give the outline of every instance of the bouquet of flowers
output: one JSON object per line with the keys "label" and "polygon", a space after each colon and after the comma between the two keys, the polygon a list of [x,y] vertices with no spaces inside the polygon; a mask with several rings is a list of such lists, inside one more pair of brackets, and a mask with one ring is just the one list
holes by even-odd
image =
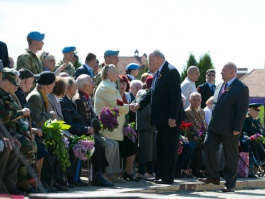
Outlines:
{"label": "bouquet of flowers", "polygon": [[72,137],[71,146],[72,149],[74,153],[75,157],[81,160],[85,161],[90,158],[93,154],[95,150],[94,144],[95,145],[94,137],[92,136],[88,136],[84,135],[80,136],[81,137],[75,135],[75,136]]}
{"label": "bouquet of flowers", "polygon": [[118,106],[123,106],[124,105],[123,101],[122,101],[118,99],[116,101]]}
{"label": "bouquet of flowers", "polygon": [[64,137],[64,135],[62,131],[65,130],[69,129],[71,126],[64,123],[66,122],[62,121],[57,121],[47,120],[44,124],[42,128],[42,130],[45,140],[44,138],[44,143],[51,149],[53,154],[55,154],[60,161],[61,161],[62,167],[65,172],[66,168],[70,166],[69,155],[68,151],[67,150],[67,145],[66,147],[67,142]]}
{"label": "bouquet of flowers", "polygon": [[191,132],[190,129],[191,125],[192,127],[192,123],[184,121],[182,121],[180,125],[180,129],[183,136],[188,137],[190,137]]}
{"label": "bouquet of flowers", "polygon": [[251,136],[250,135],[250,140],[253,141],[260,142],[264,144],[265,144],[265,140],[264,136],[260,135],[262,134],[257,133],[255,134]]}
{"label": "bouquet of flowers", "polygon": [[112,132],[113,130],[119,126],[117,118],[119,116],[119,112],[118,108],[114,107],[115,108],[103,107],[100,112],[99,115],[99,119],[101,124],[101,128],[104,130],[106,129]]}
{"label": "bouquet of flowers", "polygon": [[131,122],[133,123],[126,124],[124,127],[123,132],[124,136],[128,137],[134,144],[135,142],[137,137],[137,133],[135,131],[135,122]]}

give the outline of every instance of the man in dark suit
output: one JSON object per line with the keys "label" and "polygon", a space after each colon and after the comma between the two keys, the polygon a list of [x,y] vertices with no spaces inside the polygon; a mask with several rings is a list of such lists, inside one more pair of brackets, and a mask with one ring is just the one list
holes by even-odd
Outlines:
{"label": "man in dark suit", "polygon": [[139,104],[135,104],[135,109],[143,108],[151,102],[151,124],[156,125],[157,129],[157,155],[158,159],[157,164],[156,181],[154,182],[161,184],[172,184],[174,181],[175,168],[177,157],[177,151],[179,135],[180,131],[179,126],[183,119],[184,113],[182,102],[181,94],[180,81],[180,76],[178,70],[173,66],[166,61],[164,55],[159,51],[157,50],[152,52],[149,56],[149,68],[153,71],[157,71],[154,77],[152,87],[148,93],[140,100]]}
{"label": "man in dark suit", "polygon": [[202,84],[197,87],[197,91],[201,94],[202,99],[201,106],[202,109],[205,108],[206,104],[206,102],[210,97],[214,95],[214,93],[216,86],[214,85],[215,81],[215,77],[216,73],[214,69],[208,69],[206,72],[206,82],[203,84]]}
{"label": "man in dark suit", "polygon": [[77,69],[75,73],[75,77],[76,79],[79,75],[84,74],[86,74],[90,76],[92,79],[94,76],[94,74],[93,69],[96,64],[96,55],[95,55],[92,53],[88,53],[86,57],[85,64],[84,64]]}
{"label": "man in dark suit", "polygon": [[237,78],[237,68],[235,64],[230,62],[225,64],[221,72],[224,82],[217,86],[214,96],[213,103],[212,118],[208,126],[208,130],[204,144],[204,151],[206,155],[206,159],[205,164],[207,172],[207,178],[200,178],[197,180],[207,183],[220,184],[220,177],[218,172],[216,152],[218,151],[220,143],[222,142],[226,164],[224,168],[225,188],[221,190],[224,192],[234,192],[237,178],[238,165],[239,159],[239,147],[238,145],[240,133],[242,130],[248,108],[249,92],[248,87]]}

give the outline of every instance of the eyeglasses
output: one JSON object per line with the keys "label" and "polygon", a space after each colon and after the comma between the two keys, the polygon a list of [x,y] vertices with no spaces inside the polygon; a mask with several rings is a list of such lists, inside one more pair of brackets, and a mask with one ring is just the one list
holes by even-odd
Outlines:
{"label": "eyeglasses", "polygon": [[207,74],[207,76],[211,76],[215,77],[215,74]]}

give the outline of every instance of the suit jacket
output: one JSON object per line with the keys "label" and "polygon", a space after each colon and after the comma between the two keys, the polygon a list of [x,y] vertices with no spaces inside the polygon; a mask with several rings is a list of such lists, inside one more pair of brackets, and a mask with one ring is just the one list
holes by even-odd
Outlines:
{"label": "suit jacket", "polygon": [[167,62],[165,62],[161,70],[154,89],[150,89],[147,94],[143,96],[139,103],[141,108],[143,108],[151,102],[151,111],[152,109],[151,117],[151,121],[152,125],[161,126],[168,125],[168,118],[175,119],[178,125],[184,118],[184,111],[182,101],[180,83],[180,76],[178,70]]}
{"label": "suit jacket", "polygon": [[[77,108],[77,112],[80,114],[84,121],[87,126],[91,126],[91,120],[96,117],[95,113],[92,106],[92,102],[91,100],[91,105],[89,102],[86,98],[84,94],[79,89],[77,93],[76,91],[76,95],[72,98],[72,100],[75,104]],[[91,98],[89,99],[92,100]]]}
{"label": "suit jacket", "polygon": [[43,125],[45,121],[52,118],[52,116],[49,112],[45,105],[45,102],[43,97],[41,93],[38,89],[37,86],[35,89],[30,92],[26,98],[28,102],[30,111],[31,118],[36,124],[37,128],[42,128]]}
{"label": "suit jacket", "polygon": [[[112,108],[116,106],[117,106],[117,99],[121,100],[122,102],[122,97],[121,97],[119,92],[115,86],[114,82],[113,84],[109,79],[105,80],[102,80],[102,81],[99,85],[95,93],[95,98],[94,96],[95,101],[94,106],[94,110],[98,116],[100,112],[103,107],[107,107]],[[127,104],[122,105],[124,106],[119,106],[119,110],[118,123],[119,124],[118,128],[116,128],[111,132],[107,130],[101,130],[100,133],[105,137],[115,140],[122,141],[124,137],[123,136],[123,129],[125,122],[125,116],[129,111],[129,105]]]}
{"label": "suit jacket", "polygon": [[[202,110],[206,105],[206,102],[210,97],[214,95],[214,91],[210,88],[209,84],[207,82],[203,84],[202,84],[197,87],[197,91],[201,94],[202,102],[201,101],[201,106]],[[215,84],[214,86],[214,90],[216,88]]]}
{"label": "suit jacket", "polygon": [[71,126],[69,130],[71,134],[78,135],[78,136],[85,135],[86,135],[87,131],[88,131],[88,127],[85,123],[81,116],[77,111],[76,106],[72,100],[67,98],[67,96],[64,96],[66,97],[60,99],[60,103],[64,120],[65,122]]}
{"label": "suit jacket", "polygon": [[64,120],[62,112],[60,103],[56,100],[56,98],[54,94],[49,94],[47,95],[49,104],[48,105],[48,111],[53,111],[57,114],[57,118],[55,119],[60,120]]}
{"label": "suit jacket", "polygon": [[203,109],[199,108],[198,113],[194,108],[190,106],[185,110],[186,118],[187,120],[192,123],[191,131],[195,134],[197,135],[202,127],[205,127],[205,131],[207,126],[205,119],[205,113]]}
{"label": "suit jacket", "polygon": [[208,131],[220,134],[227,134],[231,135],[233,131],[237,131],[241,132],[248,108],[249,96],[249,91],[247,86],[239,80],[235,79],[231,84],[218,99],[219,92],[221,91],[223,83],[218,85],[215,91],[213,102],[212,117],[208,127]]}
{"label": "suit jacket", "polygon": [[92,79],[94,77],[94,73],[92,69],[87,70],[89,69],[84,65],[80,66],[75,72],[75,78],[76,78],[82,74],[86,74],[90,76]]}

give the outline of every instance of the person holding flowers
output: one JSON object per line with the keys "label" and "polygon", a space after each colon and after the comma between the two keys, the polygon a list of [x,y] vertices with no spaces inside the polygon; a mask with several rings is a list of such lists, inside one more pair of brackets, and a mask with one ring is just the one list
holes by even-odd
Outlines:
{"label": "person holding flowers", "polygon": [[[133,110],[133,107],[135,106],[127,104],[123,104],[123,106],[118,106],[117,103],[117,99],[122,101],[122,98],[119,92],[116,87],[116,83],[119,77],[118,76],[118,72],[115,66],[116,65],[110,64],[111,65],[106,65],[102,70],[101,75],[102,81],[97,88],[95,93],[94,100],[95,100],[94,107],[95,112],[98,117],[102,109],[108,107],[108,108],[112,108],[117,107],[119,111],[119,114],[117,118],[118,123],[118,127],[113,129],[113,131],[111,131],[107,129],[101,129],[100,134],[104,135],[103,136],[118,142],[118,141],[122,141],[124,140],[123,129],[125,122],[125,115],[129,112],[129,108]],[[133,173],[130,171],[132,173],[128,173],[129,175]]]}
{"label": "person holding flowers", "polygon": [[[114,173],[119,172],[120,168],[119,167],[119,158],[118,154],[119,150],[118,144],[112,140],[104,137],[97,132],[99,131],[94,128],[95,120],[98,120],[94,111],[92,104],[92,100],[91,96],[93,93],[95,86],[90,76],[86,74],[81,74],[76,80],[77,85],[78,89],[75,95],[72,100],[76,106],[78,112],[83,119],[86,125],[91,125],[94,129],[94,137],[96,146],[95,147],[95,152],[92,157],[93,171],[93,179],[92,183],[99,186],[110,187],[114,185],[111,182],[107,180],[103,174],[103,172],[110,173]],[[102,150],[101,152],[98,150]]]}
{"label": "person holding flowers", "polygon": [[202,169],[202,163],[203,165],[202,156],[202,144],[204,140],[207,125],[205,119],[205,115],[204,110],[200,108],[201,102],[201,97],[200,93],[194,92],[190,94],[190,100],[189,98],[190,105],[189,107],[185,109],[186,117],[188,122],[192,124],[190,133],[187,136],[188,140],[194,145],[194,153],[192,159],[191,166],[193,174],[197,177],[202,176],[202,173],[200,173],[200,169]]}
{"label": "person holding flowers", "polygon": [[[137,145],[138,145],[137,133],[133,130],[131,132],[136,134],[133,136],[128,135],[130,134],[131,126],[126,125],[124,128],[124,140],[121,142],[119,142],[121,158],[122,157],[126,158],[126,164],[125,171],[123,174],[123,178],[127,180],[135,181],[137,180],[135,176],[133,174],[133,165],[135,158],[135,153],[136,155],[138,149]],[[133,96],[132,92],[128,93],[127,92],[130,88],[129,80],[126,75],[119,75],[120,83],[120,85],[119,92],[122,98],[122,101],[117,105],[123,106],[123,104],[128,104],[132,102],[135,98],[134,95],[136,95],[137,90],[136,92],[135,86],[133,86],[135,91]],[[135,124],[135,112],[129,111],[129,113],[125,115],[126,119],[126,123],[130,123],[134,122]],[[131,82],[136,81],[140,81],[138,80],[134,80]]]}
{"label": "person holding flowers", "polygon": [[264,145],[265,143],[262,143],[262,140],[264,140],[263,128],[259,118],[258,117],[259,112],[262,105],[261,103],[250,103],[249,106],[248,112],[246,116],[246,118],[244,122],[243,129],[242,131],[244,132],[245,136],[248,136],[249,144],[257,161],[258,162],[265,163],[265,152]]}

